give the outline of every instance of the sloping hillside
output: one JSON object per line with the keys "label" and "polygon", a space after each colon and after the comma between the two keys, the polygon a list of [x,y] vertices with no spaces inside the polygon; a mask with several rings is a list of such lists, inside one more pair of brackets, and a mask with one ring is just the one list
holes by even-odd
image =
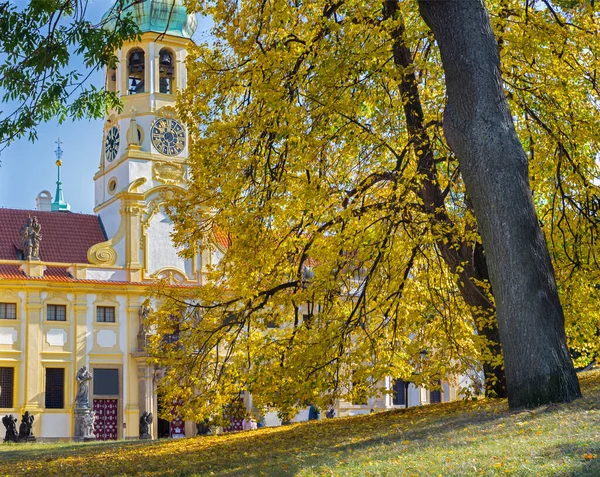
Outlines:
{"label": "sloping hillside", "polygon": [[600,476],[600,369],[580,375],[584,398],[572,404],[542,407],[531,411],[510,413],[504,400],[450,403],[349,418],[334,419],[228,435],[154,442],[140,441],[110,443],[7,445],[0,446],[0,475],[117,476],[121,475],[172,476],[211,475],[229,476],[246,475],[307,476],[326,475],[479,476],[483,475]]}

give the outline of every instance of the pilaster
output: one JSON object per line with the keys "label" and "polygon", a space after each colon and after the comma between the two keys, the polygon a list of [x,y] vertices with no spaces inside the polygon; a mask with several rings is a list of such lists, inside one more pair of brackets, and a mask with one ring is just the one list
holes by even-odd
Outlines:
{"label": "pilaster", "polygon": [[141,206],[137,201],[133,202],[125,201],[121,211],[122,215],[126,218],[126,232],[125,237],[126,241],[125,246],[125,265],[128,270],[129,277],[128,278],[130,282],[140,282],[142,278],[140,261],[139,260],[140,251],[139,247],[140,241],[140,222]]}
{"label": "pilaster", "polygon": [[[41,337],[41,331],[43,311],[43,306],[40,293],[32,291],[29,295],[29,298],[25,304],[26,316],[26,330],[24,346],[25,373],[23,385],[25,390],[25,402],[23,403],[22,412],[26,410],[33,414],[37,418],[42,408],[41,399],[43,395],[43,390],[39,388],[43,382],[41,374],[40,376],[41,366],[40,358],[42,338]],[[41,424],[39,419],[34,420],[34,434],[39,434],[41,430]]]}

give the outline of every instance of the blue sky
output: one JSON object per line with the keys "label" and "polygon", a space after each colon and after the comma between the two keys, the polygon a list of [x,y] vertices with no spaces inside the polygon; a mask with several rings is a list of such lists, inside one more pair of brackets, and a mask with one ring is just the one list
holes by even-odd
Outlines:
{"label": "blue sky", "polygon": [[[103,120],[90,121],[85,120],[74,122],[68,121],[60,125],[55,121],[37,127],[38,140],[33,144],[25,139],[16,141],[6,148],[0,156],[0,207],[27,209],[35,209],[35,198],[41,190],[48,190],[55,196],[57,173],[55,152],[57,137],[62,141],[63,156],[62,179],[65,199],[71,206],[71,212],[93,213],[93,177],[99,166],[102,143]],[[90,21],[97,23],[112,4],[113,0],[89,0],[87,16]],[[206,38],[211,25],[207,18],[199,18],[199,25],[194,40]],[[104,83],[102,70],[92,73],[90,82],[100,88]],[[84,68],[79,60],[72,63],[74,68]],[[0,110],[6,110],[6,106],[0,104]],[[18,4],[24,2],[12,2]]]}

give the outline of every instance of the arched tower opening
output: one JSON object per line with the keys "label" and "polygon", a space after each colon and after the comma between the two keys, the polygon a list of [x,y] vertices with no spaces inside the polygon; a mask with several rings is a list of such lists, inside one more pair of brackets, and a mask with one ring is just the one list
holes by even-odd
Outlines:
{"label": "arched tower opening", "polygon": [[106,90],[110,92],[117,92],[117,83],[116,79],[117,75],[117,71],[116,68],[109,68],[107,72],[106,81]]}
{"label": "arched tower opening", "polygon": [[137,94],[145,92],[145,86],[144,82],[145,74],[145,56],[144,51],[140,48],[134,48],[129,53],[127,58],[128,78],[128,94]]}
{"label": "arched tower opening", "polygon": [[166,94],[174,94],[175,90],[175,68],[174,55],[168,48],[162,48],[159,53],[159,92]]}

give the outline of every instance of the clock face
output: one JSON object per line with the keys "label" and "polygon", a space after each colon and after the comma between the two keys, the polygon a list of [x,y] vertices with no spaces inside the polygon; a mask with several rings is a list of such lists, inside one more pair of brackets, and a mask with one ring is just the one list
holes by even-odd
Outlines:
{"label": "clock face", "polygon": [[158,118],[154,123],[151,130],[152,145],[161,153],[168,156],[175,156],[182,152],[185,146],[186,139],[184,127],[176,120],[169,118]]}
{"label": "clock face", "polygon": [[105,157],[108,162],[112,162],[116,158],[119,148],[120,141],[118,128],[115,125],[108,130],[106,134],[105,145]]}

